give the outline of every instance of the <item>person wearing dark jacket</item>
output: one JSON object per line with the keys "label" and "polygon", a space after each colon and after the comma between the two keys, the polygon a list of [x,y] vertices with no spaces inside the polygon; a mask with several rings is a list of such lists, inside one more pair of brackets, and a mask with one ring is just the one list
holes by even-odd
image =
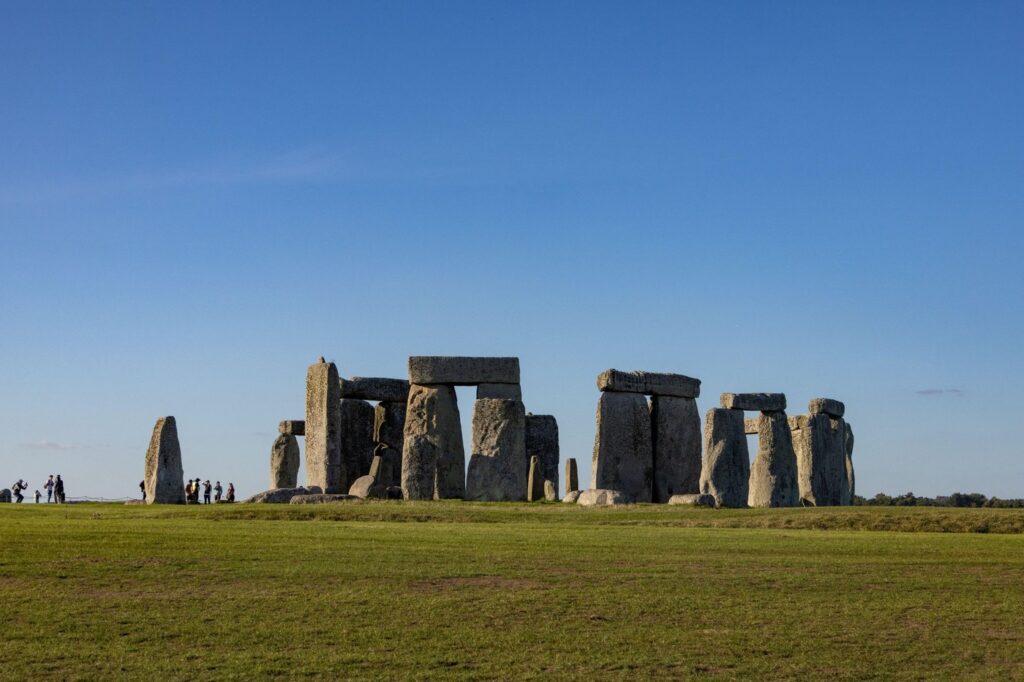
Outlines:
{"label": "person wearing dark jacket", "polygon": [[55,501],[60,504],[65,503],[65,488],[64,483],[60,475],[58,474],[55,479],[54,488]]}

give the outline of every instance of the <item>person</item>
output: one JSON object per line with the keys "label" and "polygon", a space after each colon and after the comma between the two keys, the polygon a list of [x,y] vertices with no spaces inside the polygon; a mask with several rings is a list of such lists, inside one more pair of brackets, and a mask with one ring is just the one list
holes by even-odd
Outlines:
{"label": "person", "polygon": [[142,497],[142,501],[145,502],[146,498],[145,482],[144,480],[140,482],[139,486],[141,493]]}
{"label": "person", "polygon": [[214,487],[215,497],[216,503],[221,501],[223,489],[219,481],[217,481]]}
{"label": "person", "polygon": [[212,485],[208,479],[203,482],[204,502],[206,504],[211,504],[211,499]]}
{"label": "person", "polygon": [[56,503],[61,504],[65,503],[65,490],[64,483],[59,473],[56,477],[54,484],[54,494]]}
{"label": "person", "polygon": [[194,482],[193,487],[193,503],[200,503],[200,491],[201,485],[200,478],[197,477]]}
{"label": "person", "polygon": [[23,480],[19,479],[16,483],[12,485],[12,491],[15,497],[15,502],[19,503],[23,502],[24,497],[22,491],[27,488],[27,484]]}
{"label": "person", "polygon": [[41,498],[42,496],[40,491],[36,489],[35,494],[35,502],[36,504],[40,503]]}
{"label": "person", "polygon": [[235,491],[233,483],[229,482],[227,490],[227,502],[232,503],[235,501]]}
{"label": "person", "polygon": [[44,486],[47,492],[47,503],[51,503],[53,500],[54,482],[54,478],[52,473]]}

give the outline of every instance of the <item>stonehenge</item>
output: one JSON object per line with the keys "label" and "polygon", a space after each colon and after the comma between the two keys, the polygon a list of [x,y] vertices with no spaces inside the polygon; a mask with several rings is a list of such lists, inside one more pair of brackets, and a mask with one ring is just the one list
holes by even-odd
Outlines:
{"label": "stonehenge", "polygon": [[540,462],[542,478],[541,489],[549,490],[544,497],[551,501],[557,500],[559,454],[559,445],[558,426],[555,417],[551,415],[534,415],[530,412],[526,416],[526,427],[525,440],[527,457],[537,456]]}
{"label": "stonehenge", "polygon": [[154,427],[145,460],[144,484],[147,504],[160,503],[185,504],[184,482],[181,453],[176,426],[176,419],[172,416],[158,418]]}

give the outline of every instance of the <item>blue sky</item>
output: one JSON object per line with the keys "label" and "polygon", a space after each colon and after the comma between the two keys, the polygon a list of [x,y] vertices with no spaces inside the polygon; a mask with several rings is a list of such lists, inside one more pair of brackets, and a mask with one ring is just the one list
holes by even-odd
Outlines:
{"label": "blue sky", "polygon": [[[279,419],[302,417],[305,367],[323,353],[347,376],[403,376],[411,354],[518,355],[527,409],[559,419],[563,458],[576,456],[588,481],[599,371],[609,367],[685,373],[703,379],[702,413],[725,391],[783,391],[796,415],[817,395],[843,399],[856,436],[858,492],[941,494],[957,490],[1024,497],[1024,454],[1018,433],[1024,281],[1024,7],[1018,3],[552,3],[112,3],[0,2],[0,478],[0,484],[62,472],[72,497],[136,494],[152,424],[161,414],[177,416],[187,476],[232,480],[243,495],[266,487],[270,447]],[[468,442],[472,391],[459,392]]]}

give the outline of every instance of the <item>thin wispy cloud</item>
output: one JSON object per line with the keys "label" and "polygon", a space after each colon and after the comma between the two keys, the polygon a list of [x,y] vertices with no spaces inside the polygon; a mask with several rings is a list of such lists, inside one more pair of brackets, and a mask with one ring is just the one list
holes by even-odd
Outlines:
{"label": "thin wispy cloud", "polygon": [[25,183],[0,186],[0,203],[31,203],[102,198],[125,194],[168,190],[266,183],[292,183],[313,181],[329,177],[338,165],[333,157],[303,152],[294,152],[257,161],[240,163],[210,162],[185,168],[129,171],[89,177],[43,179]]}
{"label": "thin wispy cloud", "polygon": [[927,388],[915,391],[916,394],[924,396],[936,396],[947,395],[951,396],[962,397],[966,392],[957,388],[940,389],[938,388]]}
{"label": "thin wispy cloud", "polygon": [[47,440],[42,440],[20,444],[22,447],[31,450],[54,451],[88,450],[89,449],[105,449],[111,446],[108,444],[88,444]]}

